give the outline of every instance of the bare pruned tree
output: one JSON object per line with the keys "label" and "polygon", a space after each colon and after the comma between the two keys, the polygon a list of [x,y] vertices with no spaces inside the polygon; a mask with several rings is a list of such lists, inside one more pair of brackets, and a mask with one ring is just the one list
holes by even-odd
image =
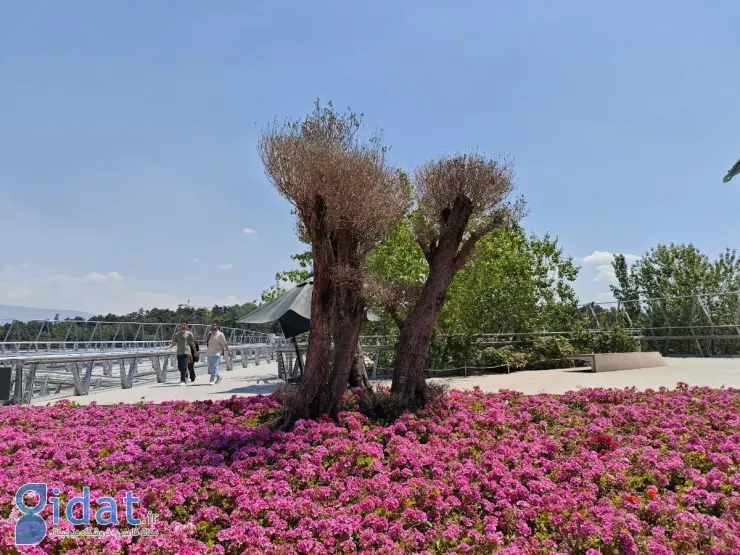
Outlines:
{"label": "bare pruned tree", "polygon": [[427,401],[427,389],[425,379],[427,359],[434,331],[449,288],[457,272],[469,261],[478,241],[496,228],[516,224],[524,214],[524,200],[510,200],[515,189],[513,165],[505,159],[473,153],[440,158],[422,165],[415,171],[413,181],[417,206],[412,225],[414,235],[429,265],[429,272],[425,283],[419,291],[394,291],[389,298],[403,298],[409,306],[404,317],[397,310],[394,317],[401,329],[394,366],[392,392],[403,399],[408,408],[423,406]]}
{"label": "bare pruned tree", "polygon": [[292,407],[288,420],[336,413],[347,385],[365,308],[363,281],[365,259],[376,244],[387,236],[407,209],[409,198],[396,170],[387,163],[387,149],[377,134],[364,141],[359,134],[362,118],[351,111],[339,115],[330,103],[323,108],[317,99],[313,112],[301,121],[280,123],[275,121],[263,130],[259,143],[259,152],[268,177],[282,196],[294,205],[299,221],[299,231],[309,238],[312,250],[314,283],[309,349],[297,407]]}

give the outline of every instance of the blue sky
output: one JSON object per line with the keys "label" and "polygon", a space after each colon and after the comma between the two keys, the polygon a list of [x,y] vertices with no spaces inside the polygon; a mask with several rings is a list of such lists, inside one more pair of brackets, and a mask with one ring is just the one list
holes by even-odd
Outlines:
{"label": "blue sky", "polygon": [[712,257],[727,246],[738,246],[740,183],[722,184],[722,176],[740,155],[740,34],[740,3],[723,0],[707,3],[671,1],[605,3],[582,0],[497,2],[385,1],[241,2],[159,1],[108,2],[71,0],[0,3],[0,210],[4,233],[0,256],[0,303],[102,312],[175,305],[188,299],[197,304],[251,300],[269,285],[299,247],[288,205],[268,184],[255,151],[259,128],[275,116],[298,117],[309,111],[316,96],[364,112],[368,126],[383,128],[395,162],[408,169],[435,155],[476,148],[486,152],[508,152],[516,161],[519,191],[527,198],[531,214],[524,223],[532,232],[557,234],[566,252],[585,264],[577,289],[583,300],[608,298],[610,252],[639,255],[658,242],[693,242]]}

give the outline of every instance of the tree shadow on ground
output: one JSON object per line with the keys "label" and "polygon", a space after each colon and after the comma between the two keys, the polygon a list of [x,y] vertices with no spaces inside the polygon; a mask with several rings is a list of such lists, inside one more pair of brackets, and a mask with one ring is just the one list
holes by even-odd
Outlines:
{"label": "tree shadow on ground", "polygon": [[264,384],[252,384],[242,387],[238,387],[225,391],[214,392],[213,395],[222,395],[226,394],[231,395],[242,395],[246,394],[257,395],[255,394],[268,395],[274,393],[280,385],[280,383],[268,383]]}

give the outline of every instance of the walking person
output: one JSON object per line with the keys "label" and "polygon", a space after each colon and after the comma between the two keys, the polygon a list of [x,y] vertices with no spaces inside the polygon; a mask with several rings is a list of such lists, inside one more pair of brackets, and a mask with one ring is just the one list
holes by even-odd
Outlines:
{"label": "walking person", "polygon": [[180,382],[180,386],[187,386],[188,369],[189,363],[193,361],[195,356],[196,348],[195,342],[193,334],[189,331],[187,321],[181,321],[180,330],[176,333],[171,344],[168,348],[177,347],[177,363],[181,378]]}
{"label": "walking person", "polygon": [[193,358],[191,358],[188,364],[188,367],[190,378],[191,383],[195,381],[196,376],[195,369],[195,363],[199,362],[199,348],[198,341],[194,339],[195,347],[195,351],[193,354]]}
{"label": "walking person", "polygon": [[207,356],[207,361],[210,377],[209,385],[213,385],[218,383],[222,380],[219,371],[219,367],[221,356],[225,351],[229,355],[228,345],[224,335],[220,330],[216,323],[212,323],[211,330],[206,338]]}

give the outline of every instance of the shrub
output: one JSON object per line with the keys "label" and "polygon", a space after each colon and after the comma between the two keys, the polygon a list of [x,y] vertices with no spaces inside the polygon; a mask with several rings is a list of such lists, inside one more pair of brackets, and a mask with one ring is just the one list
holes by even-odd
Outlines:
{"label": "shrub", "polygon": [[567,338],[559,336],[545,336],[536,338],[531,348],[531,363],[527,366],[533,369],[546,369],[570,367],[574,365],[572,361],[565,357],[576,354],[576,350]]}
{"label": "shrub", "polygon": [[629,330],[618,324],[616,324],[596,330],[578,330],[575,335],[574,342],[581,351],[597,353],[616,353],[633,352],[638,350],[638,341],[636,341]]}
{"label": "shrub", "polygon": [[535,360],[548,360],[559,359],[576,354],[573,346],[567,338],[560,336],[545,336],[536,338],[532,346],[532,355]]}
{"label": "shrub", "polygon": [[526,367],[529,361],[529,356],[525,353],[517,351],[511,346],[508,345],[500,348],[492,347],[486,348],[481,352],[479,362],[480,366],[487,367],[499,367],[508,366],[512,369],[520,369]]}
{"label": "shrub", "polygon": [[433,363],[436,368],[441,368],[458,367],[467,364],[476,357],[476,353],[479,349],[472,335],[453,335],[449,336],[438,337],[434,340],[431,346],[428,360],[430,364]]}

